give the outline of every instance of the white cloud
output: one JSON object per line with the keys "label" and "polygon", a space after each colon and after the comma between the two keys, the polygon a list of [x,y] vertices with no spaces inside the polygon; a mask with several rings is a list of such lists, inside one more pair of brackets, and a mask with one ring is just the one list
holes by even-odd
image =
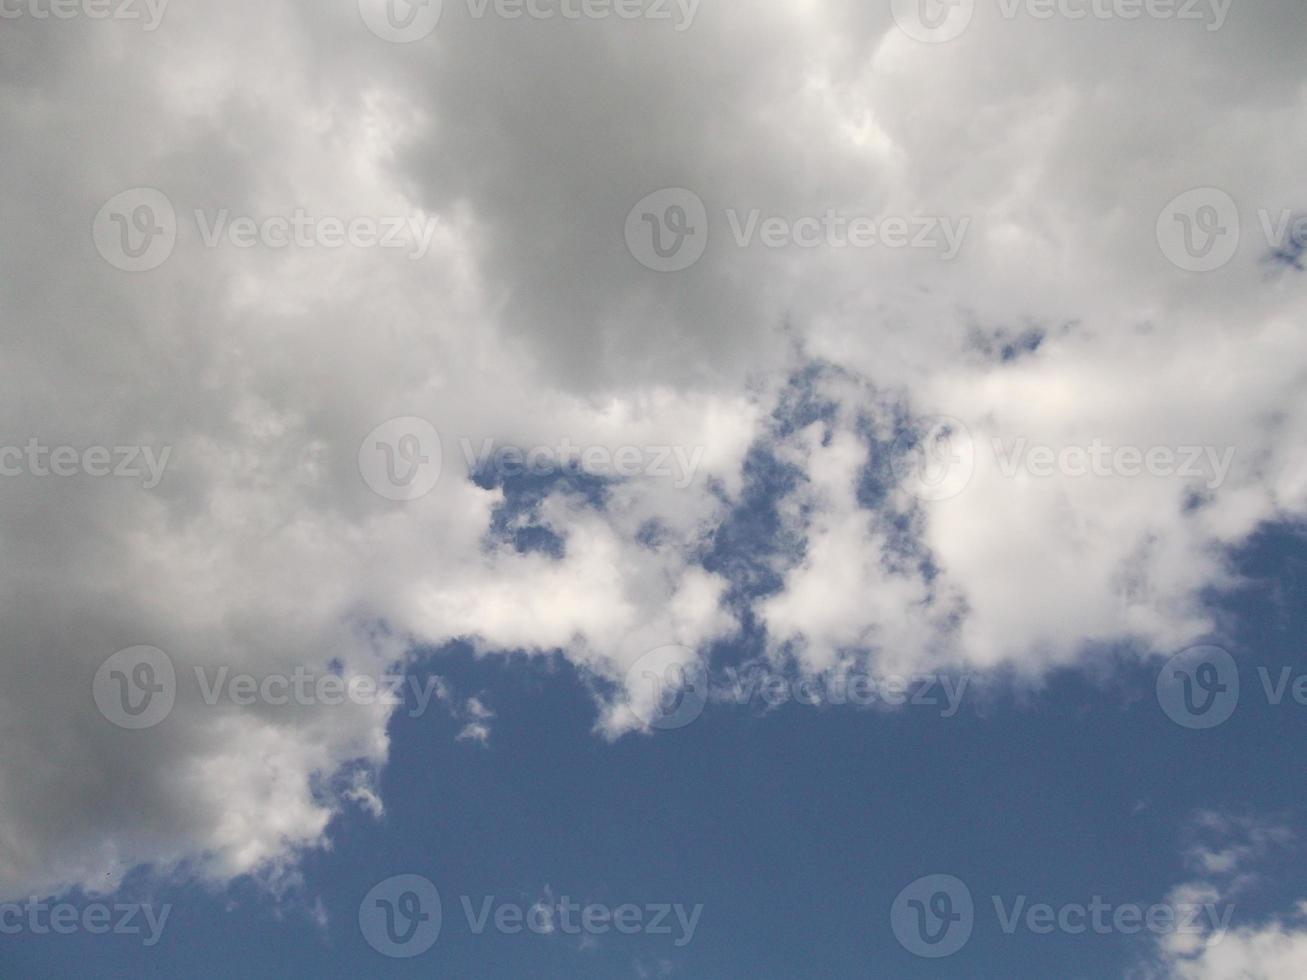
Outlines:
{"label": "white cloud", "polygon": [[[841,2],[702,7],[690,31],[652,24],[473,21],[454,8],[427,41],[399,49],[368,34],[352,4],[237,0],[218,6],[173,5],[153,34],[99,21],[7,21],[0,45],[2,327],[0,408],[21,443],[173,446],[165,479],[154,492],[114,479],[0,479],[0,605],[6,625],[0,684],[7,750],[0,766],[0,893],[17,895],[95,880],[139,862],[223,878],[289,866],[349,800],[380,811],[368,777],[386,762],[386,706],[209,707],[185,686],[167,723],[145,733],[113,729],[93,709],[90,678],[111,652],[142,643],[165,649],[180,670],[386,672],[413,645],[470,637],[481,652],[557,650],[615,684],[644,652],[673,644],[702,649],[737,626],[722,600],[730,584],[696,560],[743,489],[742,459],[755,439],[803,468],[807,480],[782,505],[806,552],[760,609],[778,644],[792,639],[813,667],[867,647],[898,669],[949,658],[1035,670],[1079,656],[1086,641],[1128,639],[1163,650],[1208,627],[1198,590],[1229,579],[1223,556],[1264,520],[1302,512],[1307,492],[1298,279],[1266,277],[1254,209],[1295,207],[1307,135],[1292,4],[1243,8],[1216,34],[1163,23],[1079,25],[979,20],[955,43],[934,49],[897,34],[885,6]],[[980,455],[966,492],[928,505],[894,493],[879,515],[860,508],[854,485],[898,407],[962,419],[982,447],[992,438],[1238,446],[1231,477],[1196,509],[1183,482],[1140,479],[1012,481]],[[503,494],[467,481],[459,439],[517,445],[676,446],[705,451],[689,488],[651,475],[614,488],[605,509],[555,493],[538,515],[565,543],[562,559],[485,543]],[[726,229],[727,207],[786,215],[925,213],[973,219],[955,263],[920,250],[736,248]],[[300,208],[327,217],[406,215],[437,222],[430,252],[418,261],[385,250],[204,248],[194,209],[264,217]],[[1243,249],[1226,270],[1197,278],[1169,266],[1154,240],[1156,214],[1181,190],[1220,185],[1247,209]],[[703,261],[681,275],[654,275],[625,254],[621,233],[628,209],[652,189],[688,186],[706,201],[714,231]],[[445,474],[429,497],[399,506],[370,493],[355,469],[360,440],[381,422],[410,414],[431,419],[445,438]],[[166,192],[181,219],[175,253],[157,271],[126,275],[95,254],[89,223],[105,200],[138,185]],[[767,420],[799,339],[804,354],[844,369],[826,393],[839,407],[828,443],[815,428],[777,437]],[[978,351],[975,331],[1047,329],[1040,350],[1004,364]],[[903,560],[889,518],[905,519],[939,575]],[[610,738],[636,726],[619,690],[598,717]]]}

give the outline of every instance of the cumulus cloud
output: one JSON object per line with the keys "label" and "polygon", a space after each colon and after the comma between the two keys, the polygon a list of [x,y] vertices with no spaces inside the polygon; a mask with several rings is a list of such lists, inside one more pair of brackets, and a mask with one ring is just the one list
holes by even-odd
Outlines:
{"label": "cumulus cloud", "polygon": [[[1265,980],[1298,975],[1307,964],[1307,901],[1301,901],[1286,915],[1221,933],[1171,933],[1160,941],[1158,962],[1140,974],[1154,980]],[[1246,815],[1205,812],[1194,818],[1189,832],[1194,839],[1186,855],[1196,879],[1174,888],[1168,897],[1170,903],[1196,902],[1227,903],[1248,893],[1261,883],[1261,867],[1294,841],[1294,834],[1283,824]]]}
{"label": "cumulus cloud", "polygon": [[[753,601],[775,652],[792,651],[811,667],[869,655],[902,669],[950,659],[1037,672],[1106,640],[1165,650],[1211,627],[1198,594],[1231,578],[1225,555],[1264,521],[1301,514],[1307,497],[1298,276],[1268,276],[1257,209],[1298,208],[1305,105],[1293,40],[1304,12],[1289,1],[1234,10],[1218,32],[1176,22],[1047,22],[986,12],[948,46],[922,45],[895,27],[888,5],[841,2],[700,6],[689,30],[653,22],[476,19],[454,3],[429,38],[394,46],[368,32],[354,3],[237,0],[220,6],[172,5],[155,32],[115,21],[9,19],[0,38],[1,212],[3,404],[15,445],[172,448],[161,482],[25,473],[3,478],[0,699],[7,749],[0,771],[0,893],[16,895],[102,880],[106,872],[143,863],[218,880],[288,868],[346,804],[382,811],[371,780],[385,763],[391,705],[381,698],[279,705],[206,699],[201,675],[378,677],[404,668],[413,649],[465,637],[481,651],[562,652],[598,679],[605,735],[639,728],[623,678],[645,652],[673,644],[704,653],[739,627],[738,584],[703,558],[749,490],[748,458],[764,452],[800,474],[778,505],[787,545],[773,559],[780,587]],[[530,513],[559,547],[524,549],[494,534],[513,481],[479,472],[480,446],[556,449],[566,440],[636,464],[591,497],[561,482]],[[993,444],[1235,447],[1225,477],[1008,475]],[[730,219],[757,211],[759,218],[933,216],[967,229],[951,262],[932,249],[739,245]],[[1204,276],[1179,271],[1157,247],[1156,217],[1183,190],[1222,187],[1242,209],[1242,245],[1225,268]],[[637,200],[667,186],[691,189],[704,203],[711,231],[702,260],[682,273],[654,273],[626,251],[622,226]],[[128,274],[98,255],[91,222],[108,200],[138,186],[164,193],[177,213],[176,248],[157,269]],[[441,477],[422,498],[398,503],[374,492],[358,472],[362,439],[387,419],[428,418],[441,435]],[[142,644],[164,651],[177,671],[176,705],[154,729],[110,725],[91,698],[96,671],[113,652]],[[278,246],[207,238],[218,222],[294,215],[403,220],[421,249]],[[892,465],[904,432],[937,415],[959,421],[974,450],[974,473],[953,496],[924,500]],[[792,384],[816,363],[826,412],[797,426],[785,422]],[[694,468],[668,476],[655,457],[679,446]]]}

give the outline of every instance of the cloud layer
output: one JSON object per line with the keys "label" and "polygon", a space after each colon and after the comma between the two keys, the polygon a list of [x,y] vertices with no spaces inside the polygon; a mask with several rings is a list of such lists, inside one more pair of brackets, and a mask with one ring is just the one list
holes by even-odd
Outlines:
{"label": "cloud layer", "polygon": [[[1271,253],[1260,214],[1298,213],[1306,135],[1299,3],[1233,9],[1218,30],[1177,20],[1046,20],[981,7],[963,35],[941,46],[915,40],[894,23],[890,3],[700,4],[689,21],[506,18],[449,2],[432,34],[408,45],[378,39],[351,3],[234,0],[221,6],[170,6],[154,32],[129,21],[16,17],[0,33],[1,213],[3,403],[13,446],[172,448],[163,480],[41,475],[29,464],[1,481],[5,641],[0,686],[7,750],[0,768],[0,892],[10,896],[98,882],[140,862],[214,878],[286,872],[343,805],[375,803],[368,781],[386,761],[389,704],[207,704],[199,675],[386,674],[422,646],[468,637],[483,651],[560,652],[595,674],[605,735],[640,727],[626,670],[648,651],[671,645],[702,651],[737,631],[742,600],[768,629],[769,650],[815,669],[852,657],[897,670],[957,661],[1037,673],[1111,642],[1166,654],[1212,628],[1199,593],[1230,580],[1225,556],[1263,522],[1302,514],[1307,497],[1300,277]],[[559,480],[513,520],[549,532],[557,549],[520,548],[499,532],[515,483],[477,463],[483,446],[559,449],[563,444],[631,464],[597,496]],[[795,474],[776,502],[784,534],[768,557],[781,589],[761,595],[704,566],[705,555],[750,488],[746,462],[761,453]],[[177,669],[176,706],[157,728],[133,732],[107,723],[91,696],[97,669],[113,652],[141,644],[164,650]],[[684,188],[702,200],[709,232],[702,259],[678,274],[645,268],[622,240],[631,207],[660,188]],[[441,435],[441,477],[421,499],[398,503],[374,492],[358,469],[363,438],[390,419],[427,418]],[[132,187],[162,192],[176,213],[176,245],[158,268],[130,274],[103,258],[91,229],[101,207]],[[1220,270],[1186,273],[1158,245],[1158,222],[1180,193],[1219,187],[1238,207],[1240,245]],[[1236,451],[1225,472],[1080,474],[1011,468],[1011,448],[1095,446]],[[791,229],[874,217],[879,245],[739,243],[736,224],[754,213]],[[912,449],[950,417],[946,450],[968,457],[967,478],[944,494],[923,490]],[[966,229],[952,260],[935,248],[891,247],[893,224],[925,217]],[[330,221],[400,227],[414,248],[330,247]],[[313,246],[268,238],[267,218],[314,219]]]}

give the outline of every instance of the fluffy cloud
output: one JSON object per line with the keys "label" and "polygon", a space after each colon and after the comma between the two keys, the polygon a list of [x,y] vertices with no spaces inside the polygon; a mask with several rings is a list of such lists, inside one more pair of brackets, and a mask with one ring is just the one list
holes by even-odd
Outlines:
{"label": "fluffy cloud", "polygon": [[[385,763],[388,704],[208,704],[195,673],[378,675],[401,667],[413,646],[468,637],[482,650],[560,651],[610,684],[599,727],[610,737],[636,727],[621,680],[644,652],[674,644],[701,651],[736,628],[730,580],[700,559],[745,492],[748,451],[767,451],[802,474],[779,507],[793,551],[776,556],[782,589],[757,600],[775,651],[793,650],[813,667],[869,653],[899,669],[951,658],[1037,671],[1105,640],[1166,649],[1208,628],[1197,592],[1226,578],[1224,555],[1263,521],[1303,511],[1307,470],[1291,450],[1303,437],[1298,278],[1267,265],[1256,209],[1294,208],[1307,128],[1292,39],[1303,10],[1290,2],[1234,11],[1219,32],[1177,22],[1053,23],[984,13],[950,45],[927,46],[901,33],[884,6],[842,2],[699,7],[689,30],[654,22],[477,19],[453,3],[428,39],[389,45],[366,30],[354,5],[236,0],[217,7],[173,5],[156,32],[117,21],[9,19],[0,38],[1,212],[3,405],[13,445],[173,447],[158,488],[113,478],[4,477],[0,706],[8,749],[0,768],[0,893],[52,890],[145,863],[216,878],[284,870],[349,802],[379,811],[369,778]],[[561,541],[559,551],[518,549],[494,533],[514,491],[467,457],[487,441],[496,446],[680,450],[697,462],[683,481],[646,466],[593,500],[562,483],[534,505],[529,520]],[[993,440],[1045,445],[1236,446],[1237,458],[1218,488],[1202,479],[1004,475]],[[967,229],[956,260],[925,249],[739,246],[731,222],[754,211],[765,217],[937,216]],[[423,250],[205,245],[214,220],[295,215],[403,218],[430,238]],[[1227,268],[1201,277],[1176,270],[1156,247],[1155,219],[1179,192],[1214,184],[1243,207],[1243,246]],[[703,260],[681,274],[655,274],[627,254],[621,229],[633,204],[661,187],[686,187],[705,201],[711,232]],[[358,473],[359,444],[378,424],[407,415],[431,419],[443,438],[443,474],[428,496],[397,504],[372,492]],[[89,230],[101,205],[129,187],[157,187],[177,209],[177,248],[159,269],[130,275],[101,260]],[[165,650],[180,678],[173,713],[147,732],[114,728],[94,708],[91,682],[107,656],[138,644]],[[957,418],[975,446],[975,474],[957,495],[922,501],[893,479],[893,446],[914,418]],[[816,361],[829,414],[794,429],[778,424],[790,379]]]}

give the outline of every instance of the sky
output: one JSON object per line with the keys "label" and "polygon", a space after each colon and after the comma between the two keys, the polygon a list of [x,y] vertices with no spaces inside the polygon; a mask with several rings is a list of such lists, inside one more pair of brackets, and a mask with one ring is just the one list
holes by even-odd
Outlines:
{"label": "sky", "polygon": [[1302,320],[1307,218],[1306,10],[1294,0],[810,0],[730,6],[715,0],[0,0],[0,398],[7,434],[0,437],[0,976],[384,976],[713,978],[816,976],[1261,980],[1307,971],[1302,725],[1307,724],[1307,472]]}

